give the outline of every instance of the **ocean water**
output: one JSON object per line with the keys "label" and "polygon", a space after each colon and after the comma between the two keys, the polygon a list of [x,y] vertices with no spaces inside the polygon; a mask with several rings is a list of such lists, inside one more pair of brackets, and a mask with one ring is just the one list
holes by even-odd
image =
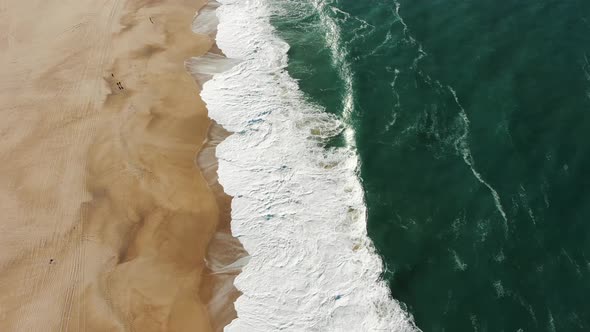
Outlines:
{"label": "ocean water", "polygon": [[[365,210],[354,201],[354,210],[366,214],[367,232],[385,266],[375,265],[394,297],[422,331],[590,331],[590,192],[588,180],[590,162],[590,0],[437,1],[384,0],[364,1],[342,0],[266,0],[274,35],[286,42],[287,71],[298,101],[284,121],[294,121],[298,112],[306,113],[311,104],[316,111],[309,121],[322,112],[339,122],[344,131],[325,135],[321,148],[327,151],[349,151],[359,159],[353,165],[361,179]],[[322,191],[321,199],[350,200],[350,195],[334,186]],[[319,219],[335,221],[328,227],[335,230],[340,220],[328,203]],[[359,303],[355,297],[346,305],[369,306],[371,302]],[[376,330],[370,325],[347,331]],[[298,155],[303,160],[308,154],[302,150]],[[355,177],[347,167],[346,177]],[[312,180],[320,182],[325,173]],[[324,154],[314,149],[314,157]]]}
{"label": "ocean water", "polygon": [[[340,76],[343,94],[338,98],[345,101],[339,113],[331,112],[305,94],[288,70],[290,46],[270,23],[279,13],[288,14],[289,5],[266,0],[223,0],[204,8],[192,27],[196,32],[210,33],[210,26],[217,25],[216,42],[227,58],[214,54],[208,54],[190,61],[188,68],[203,86],[201,96],[207,105],[209,116],[233,134],[217,146],[219,180],[227,194],[232,195],[232,233],[243,245],[250,257],[225,266],[220,262],[213,262],[212,271],[243,269],[235,280],[235,286],[242,294],[235,303],[238,317],[224,330],[232,331],[415,331],[410,315],[391,296],[389,287],[382,277],[383,263],[367,233],[366,208],[363,189],[359,177],[359,158],[354,147],[356,134],[354,127],[347,124],[353,117],[352,76]],[[322,4],[314,3],[311,9]]]}

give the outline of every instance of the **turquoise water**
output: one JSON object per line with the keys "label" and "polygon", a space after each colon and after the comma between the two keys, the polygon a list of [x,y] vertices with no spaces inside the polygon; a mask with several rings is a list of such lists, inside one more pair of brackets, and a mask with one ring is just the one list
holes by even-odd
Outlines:
{"label": "turquoise water", "polygon": [[[573,0],[435,1],[277,0],[273,23],[281,36],[291,45],[289,71],[312,102],[341,117],[355,132],[356,148],[361,160],[360,174],[365,189],[369,233],[386,265],[385,278],[389,283],[393,297],[405,305],[423,331],[590,331],[590,240],[590,192],[587,179],[590,163],[590,1]],[[345,144],[338,137],[333,144]]]}

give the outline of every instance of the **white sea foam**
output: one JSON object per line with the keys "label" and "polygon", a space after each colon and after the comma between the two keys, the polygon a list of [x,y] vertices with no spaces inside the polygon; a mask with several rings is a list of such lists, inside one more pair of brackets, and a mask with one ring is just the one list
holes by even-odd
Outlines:
{"label": "white sea foam", "polygon": [[352,148],[326,149],[318,143],[343,131],[345,127],[337,118],[306,102],[295,81],[286,72],[288,45],[277,37],[269,21],[269,8],[265,0],[222,0],[217,12],[219,23],[216,43],[229,58],[242,60],[224,73],[217,73],[209,67],[215,56],[203,59],[204,72],[215,75],[205,83],[201,94],[208,107],[210,116],[233,134],[218,146],[219,178],[227,193],[232,195],[232,233],[240,240],[251,257],[234,283],[243,294],[236,302],[237,317],[225,331],[417,331],[410,318],[390,295],[388,287],[380,278],[382,263],[366,233],[366,214],[362,188],[356,173],[358,159]]}

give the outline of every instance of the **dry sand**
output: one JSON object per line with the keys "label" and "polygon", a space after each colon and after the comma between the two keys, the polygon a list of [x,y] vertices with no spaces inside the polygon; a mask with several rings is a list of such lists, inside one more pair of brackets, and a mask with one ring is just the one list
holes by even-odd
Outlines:
{"label": "dry sand", "polygon": [[[205,0],[0,0],[0,9],[0,199],[2,218],[0,222],[0,331],[217,331],[232,318],[233,308],[219,309],[215,315],[209,315],[206,304],[214,297],[215,278],[207,276],[207,287],[200,291],[207,245],[214,234],[228,234],[228,197],[219,194],[195,166],[196,155],[205,141],[210,123],[196,83],[185,70],[184,60],[206,53],[213,45],[211,37],[192,34],[190,26],[195,12]],[[237,294],[232,290],[225,292],[233,300]],[[218,321],[209,319],[220,315],[224,317]],[[224,225],[217,225],[221,215]]]}

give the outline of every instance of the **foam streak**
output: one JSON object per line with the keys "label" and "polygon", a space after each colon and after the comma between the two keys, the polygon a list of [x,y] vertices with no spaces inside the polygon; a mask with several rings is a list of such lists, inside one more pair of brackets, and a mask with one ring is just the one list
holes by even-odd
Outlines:
{"label": "foam streak", "polygon": [[464,161],[470,168],[471,171],[477,180],[486,187],[487,187],[493,197],[496,208],[504,220],[505,232],[508,232],[508,218],[503,208],[499,194],[490,184],[486,182],[481,174],[476,170],[472,154],[468,144],[467,139],[469,132],[469,128],[470,122],[464,109],[459,102],[457,95],[454,89],[449,86],[448,89],[452,94],[460,110],[459,115],[464,125],[464,132],[455,143],[456,150],[461,154]]}

